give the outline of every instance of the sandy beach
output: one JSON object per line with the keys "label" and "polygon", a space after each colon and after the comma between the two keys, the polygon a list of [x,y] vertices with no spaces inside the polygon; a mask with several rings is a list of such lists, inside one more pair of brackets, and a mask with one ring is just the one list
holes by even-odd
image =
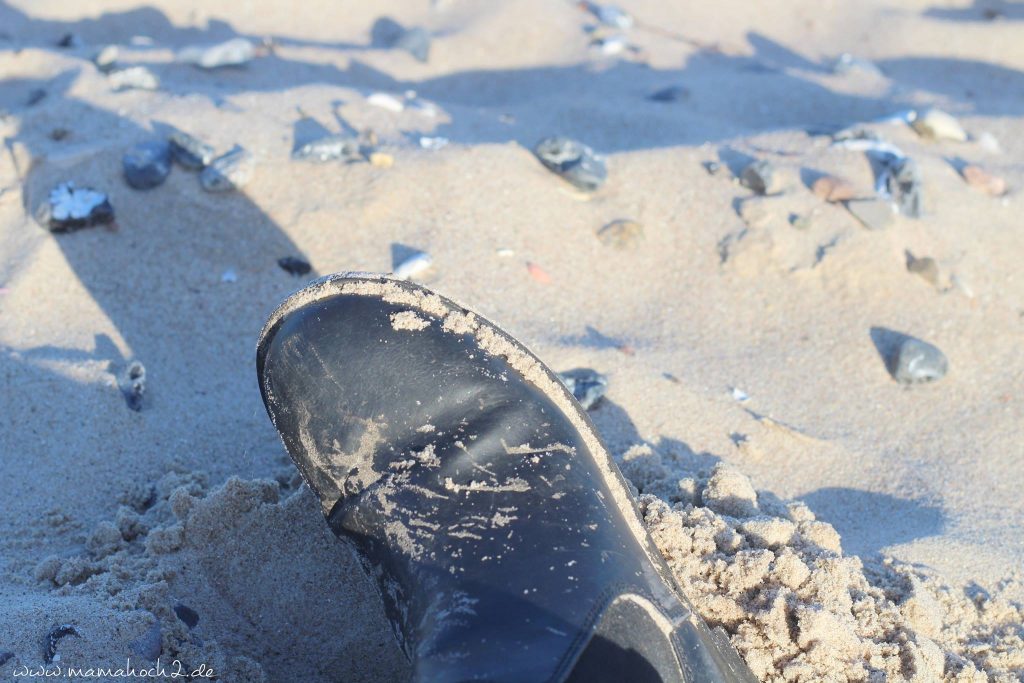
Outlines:
{"label": "sandy beach", "polygon": [[[262,324],[281,299],[320,275],[342,271],[391,272],[422,251],[431,263],[411,276],[506,328],[557,372],[588,367],[608,377],[607,392],[589,414],[639,495],[649,529],[687,595],[710,624],[723,626],[756,675],[763,681],[1024,681],[1024,355],[1024,288],[1019,188],[1024,187],[1024,8],[1017,2],[910,0],[902,2],[673,3],[621,0],[633,26],[610,27],[576,3],[534,0],[341,3],[228,2],[1,0],[0,5],[0,476],[0,681],[49,665],[109,666],[160,661],[215,669],[218,681],[403,681],[410,671],[350,550],[331,534],[266,416],[256,381],[253,352]],[[208,192],[196,172],[177,163],[157,187],[139,191],[125,181],[122,157],[136,144],[166,137],[183,130],[223,154],[238,144],[252,156],[250,172],[234,191]],[[596,191],[581,191],[544,167],[532,151],[548,135],[577,139],[606,159],[607,179]],[[70,232],[53,232],[43,216],[55,188],[66,182],[107,195],[114,221]],[[940,348],[949,370],[933,382],[906,384],[895,379],[891,359],[908,336]],[[896,212],[878,187],[892,159],[912,159],[921,210]],[[188,48],[239,39],[251,46],[244,64],[209,68],[187,63]],[[432,39],[425,62],[379,37],[390,24],[424,28]],[[318,162],[294,152],[329,134],[353,141],[343,157]],[[770,164],[770,185],[760,193],[743,171],[759,160]],[[145,366],[144,391],[133,400],[124,376],[134,360]],[[311,271],[293,276],[278,263],[288,256],[310,263]],[[154,87],[122,86],[142,66]],[[113,44],[118,52],[110,65],[96,55]],[[831,197],[821,178],[843,182]]]}

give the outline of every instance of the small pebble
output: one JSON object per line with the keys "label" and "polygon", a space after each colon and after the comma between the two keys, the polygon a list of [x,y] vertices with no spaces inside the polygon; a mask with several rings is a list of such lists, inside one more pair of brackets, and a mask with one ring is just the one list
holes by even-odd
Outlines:
{"label": "small pebble", "polygon": [[164,141],[146,141],[133,146],[123,157],[123,168],[126,181],[132,188],[143,190],[153,188],[163,183],[169,175],[171,168],[171,153],[169,144]]}
{"label": "small pebble", "polygon": [[129,90],[158,90],[160,83],[159,78],[144,66],[134,66],[126,68],[112,70],[107,75],[108,81],[114,91],[119,92]]}
{"label": "small pebble", "polygon": [[391,168],[394,164],[394,157],[389,154],[381,152],[374,152],[369,155],[369,161],[372,166],[383,168]]}
{"label": "small pebble", "polygon": [[880,199],[865,199],[863,200],[852,200],[844,203],[851,214],[867,228],[873,230],[881,230],[890,226],[893,222],[895,214],[893,205],[888,201]]}
{"label": "small pebble", "polygon": [[649,95],[647,99],[656,102],[667,103],[684,101],[689,99],[691,95],[690,90],[683,86],[675,85],[659,90]]}
{"label": "small pebble", "polygon": [[254,171],[255,161],[251,153],[237,145],[232,150],[213,160],[200,174],[199,178],[202,188],[209,192],[225,192],[243,188],[251,179]]}
{"label": "small pebble", "polygon": [[215,151],[213,147],[186,133],[176,130],[169,138],[170,148],[173,159],[184,168],[192,170],[201,170],[211,163],[215,155]]}
{"label": "small pebble", "polygon": [[532,278],[542,284],[552,284],[552,279],[549,273],[538,265],[532,262],[527,262],[526,265],[528,273]]}
{"label": "small pebble", "polygon": [[893,159],[888,165],[889,171],[886,181],[888,191],[892,196],[900,213],[911,218],[917,218],[921,217],[922,191],[922,180],[916,164],[913,160],[907,157]]}
{"label": "small pebble", "polygon": [[978,135],[977,142],[981,148],[991,153],[999,153],[1002,151],[999,143],[995,136],[989,132],[985,131]]}
{"label": "small pebble", "polygon": [[740,178],[740,183],[758,194],[765,195],[775,191],[775,185],[778,175],[773,164],[766,160],[758,160],[751,163],[743,169]]}
{"label": "small pebble", "polygon": [[46,637],[44,644],[44,657],[46,662],[50,663],[59,658],[56,651],[59,643],[62,638],[69,636],[81,637],[74,625],[66,624],[56,626],[50,630]]}
{"label": "small pebble", "polygon": [[424,29],[420,27],[414,27],[402,32],[392,46],[394,48],[406,51],[419,61],[425,63],[428,61],[431,43],[431,38],[429,33]]}
{"label": "small pebble", "polygon": [[536,145],[534,153],[544,166],[578,188],[587,191],[595,191],[606,181],[607,170],[604,158],[585,145],[575,140],[563,137],[550,137],[542,140]]}
{"label": "small pebble", "polygon": [[591,369],[583,368],[559,373],[558,377],[565,385],[585,410],[589,410],[596,405],[606,393],[608,386],[608,380],[606,376]]}
{"label": "small pebble", "polygon": [[115,45],[106,45],[95,54],[92,60],[97,67],[101,72],[108,73],[114,69],[119,56],[119,48]]}
{"label": "small pebble", "polygon": [[585,2],[581,5],[594,16],[599,21],[605,25],[625,30],[631,28],[634,23],[633,17],[621,8],[615,5],[602,5],[591,2]]}
{"label": "small pebble", "polygon": [[882,75],[882,73],[874,63],[866,59],[855,56],[849,53],[843,53],[837,58],[832,67],[833,73],[845,75],[855,72],[860,72],[876,76]]}
{"label": "small pebble", "polygon": [[905,384],[925,383],[940,379],[948,373],[948,361],[945,355],[936,347],[926,342],[913,338],[907,338],[900,344],[891,363],[893,377],[899,382]]}
{"label": "small pebble", "polygon": [[175,615],[190,629],[195,628],[198,624],[199,620],[199,616],[197,612],[184,604],[178,603],[173,608]]}
{"label": "small pebble", "polygon": [[907,268],[908,272],[918,275],[934,286],[938,286],[939,278],[939,268],[936,260],[931,257],[927,257],[917,258],[912,256],[908,258]]}
{"label": "small pebble", "polygon": [[909,124],[922,137],[933,140],[947,140],[963,142],[968,139],[967,134],[955,117],[939,109],[930,109],[918,114]]}
{"label": "small pebble", "polygon": [[232,269],[228,269],[223,272],[221,276],[221,281],[225,283],[232,283],[237,281],[237,273]]}
{"label": "small pebble", "polygon": [[404,99],[392,94],[383,92],[374,92],[367,98],[367,102],[372,105],[397,113],[402,112],[405,108],[405,104]]}
{"label": "small pebble", "polygon": [[449,139],[445,137],[439,137],[421,136],[418,141],[422,149],[437,150],[441,149],[449,144]]}
{"label": "small pebble", "polygon": [[177,60],[184,63],[189,63],[204,69],[214,69],[229,66],[242,66],[249,62],[255,55],[255,47],[251,41],[243,38],[236,38],[214,45],[197,45],[184,48],[178,53]]}
{"label": "small pebble", "polygon": [[129,363],[120,376],[118,382],[123,395],[129,408],[136,412],[142,411],[146,386],[146,370],[142,363],[136,360]]}
{"label": "small pebble", "polygon": [[961,174],[968,185],[984,193],[994,197],[998,197],[1004,195],[1007,190],[1007,185],[1005,180],[1001,177],[992,174],[977,165],[970,164],[965,166],[961,169]]}
{"label": "small pebble", "polygon": [[630,220],[620,219],[612,222],[597,230],[597,237],[604,246],[623,250],[635,247],[642,240],[644,233],[643,227],[640,223]]}
{"label": "small pebble", "polygon": [[722,164],[716,161],[710,160],[701,163],[703,167],[709,175],[716,176],[721,174],[723,168]]}
{"label": "small pebble", "polygon": [[858,195],[853,185],[844,179],[834,176],[827,175],[818,178],[812,185],[812,192],[821,199],[828,202],[834,203],[853,199]]}
{"label": "small pebble", "polygon": [[432,259],[428,253],[424,252],[417,252],[404,260],[395,267],[393,274],[398,278],[407,280],[421,275],[431,268],[432,263]]}
{"label": "small pebble", "polygon": [[57,41],[56,45],[61,48],[67,49],[80,47],[82,43],[81,39],[76,35],[72,33],[66,33]]}
{"label": "small pebble", "polygon": [[114,210],[105,194],[88,188],[76,188],[73,182],[66,182],[59,185],[50,192],[47,203],[43,208],[43,215],[39,222],[53,232],[66,232],[114,222]]}
{"label": "small pebble", "polygon": [[277,263],[283,270],[294,276],[300,276],[308,274],[311,270],[311,264],[300,258],[291,256],[287,256],[282,258],[278,259]]}

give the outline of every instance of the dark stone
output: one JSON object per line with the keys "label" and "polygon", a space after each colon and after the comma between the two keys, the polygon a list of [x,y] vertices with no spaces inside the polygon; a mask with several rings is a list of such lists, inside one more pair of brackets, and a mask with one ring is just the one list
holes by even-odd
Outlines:
{"label": "dark stone", "polygon": [[308,274],[311,270],[311,264],[303,259],[291,256],[287,256],[282,258],[278,259],[277,263],[285,271],[294,276],[300,276]]}
{"label": "dark stone", "polygon": [[59,185],[50,192],[47,202],[40,208],[39,223],[53,232],[68,232],[97,225],[111,223],[114,219],[114,210],[106,195],[90,188],[76,188],[73,182],[66,182]]}
{"label": "dark stone", "polygon": [[175,614],[190,630],[196,627],[200,618],[197,612],[184,604],[178,603],[172,608]]}
{"label": "dark stone", "polygon": [[589,410],[599,402],[607,390],[608,380],[606,376],[588,368],[580,368],[557,374],[559,378],[565,385],[585,410]]}
{"label": "dark stone", "polygon": [[213,147],[186,133],[177,131],[170,135],[169,140],[170,148],[173,159],[184,168],[192,170],[201,170],[212,162],[216,152]]}
{"label": "dark stone", "polygon": [[61,48],[67,49],[81,46],[81,41],[74,33],[66,33],[57,41],[56,45]]}
{"label": "dark stone", "polygon": [[125,180],[133,188],[142,190],[154,188],[165,181],[171,170],[171,153],[169,144],[163,141],[148,141],[137,144],[123,155],[123,165]]}
{"label": "dark stone", "polygon": [[232,150],[213,160],[200,174],[200,182],[203,189],[209,192],[223,192],[240,189],[251,180],[254,168],[254,157],[242,147],[236,145]]}
{"label": "dark stone", "polygon": [[676,85],[668,87],[657,91],[648,96],[648,99],[655,102],[668,103],[684,101],[689,99],[691,94],[690,90],[685,87]]}
{"label": "dark stone", "polygon": [[81,637],[74,625],[66,624],[56,626],[48,633],[44,642],[44,656],[46,663],[51,663],[56,655],[56,650],[60,640],[65,637],[70,636]]}
{"label": "dark stone", "polygon": [[544,166],[578,188],[587,191],[594,191],[603,184],[607,176],[607,170],[604,158],[594,153],[593,149],[575,140],[559,136],[542,139],[536,146],[534,152]]}
{"label": "dark stone", "polygon": [[756,193],[762,195],[768,194],[774,188],[775,172],[774,166],[768,160],[758,160],[751,163],[744,168],[740,177],[740,181],[742,185],[752,190]]}

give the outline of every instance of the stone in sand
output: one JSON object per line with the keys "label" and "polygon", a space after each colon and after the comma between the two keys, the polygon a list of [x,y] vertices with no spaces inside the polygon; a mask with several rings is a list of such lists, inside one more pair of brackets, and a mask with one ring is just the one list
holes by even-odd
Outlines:
{"label": "stone in sand", "polygon": [[828,175],[817,178],[812,185],[812,192],[822,200],[832,203],[850,200],[855,198],[857,194],[853,185],[844,179],[839,177]]}
{"label": "stone in sand", "polygon": [[907,156],[890,161],[888,165],[887,187],[888,191],[892,196],[900,213],[911,218],[919,218],[922,210],[922,180],[916,163]]}
{"label": "stone in sand", "polygon": [[359,141],[352,137],[341,135],[330,135],[308,142],[294,151],[292,155],[294,159],[299,160],[326,161],[340,159],[352,159],[361,158]]}
{"label": "stone in sand", "polygon": [[142,410],[146,388],[146,370],[142,363],[136,360],[128,364],[118,379],[118,383],[129,409],[138,412]]}
{"label": "stone in sand", "polygon": [[191,46],[184,48],[178,53],[177,61],[192,64],[204,69],[213,69],[230,66],[242,66],[249,62],[255,55],[255,47],[251,41],[243,38],[237,38],[213,45],[205,45]]}
{"label": "stone in sand", "polygon": [[607,170],[604,158],[596,153],[589,147],[576,140],[559,136],[544,138],[536,145],[534,153],[544,166],[581,190],[588,191],[597,190],[606,180]]}
{"label": "stone in sand", "polygon": [[403,260],[394,268],[393,275],[398,278],[407,280],[425,273],[432,265],[432,258],[428,253],[420,251],[413,254]]}
{"label": "stone in sand", "polygon": [[967,134],[955,117],[939,109],[930,109],[917,115],[910,124],[917,133],[926,139],[937,140],[947,140],[963,142],[968,139]]}
{"label": "stone in sand", "polygon": [[90,188],[77,188],[73,182],[67,182],[59,185],[50,192],[47,203],[42,207],[39,222],[53,232],[66,232],[98,225],[111,223],[114,219],[114,210],[106,195]]}
{"label": "stone in sand", "polygon": [[895,215],[893,205],[888,201],[880,199],[850,200],[845,205],[852,215],[866,227],[872,230],[883,230],[892,224]]}
{"label": "stone in sand", "polygon": [[918,275],[934,286],[938,286],[939,276],[939,268],[936,260],[931,257],[926,257],[918,258],[911,256],[908,259],[907,268],[908,272]]}
{"label": "stone in sand", "polygon": [[184,168],[192,170],[201,170],[212,162],[215,155],[215,148],[184,132],[176,131],[169,136],[170,149],[173,159]]}
{"label": "stone in sand", "polygon": [[608,387],[608,380],[606,376],[591,369],[581,368],[564,372],[558,373],[558,377],[565,385],[585,410],[589,410],[599,402],[606,392]]}
{"label": "stone in sand", "polygon": [[676,85],[667,87],[650,94],[647,99],[657,102],[668,103],[688,100],[691,94],[689,89],[683,86]]}
{"label": "stone in sand", "polygon": [[961,174],[968,185],[984,193],[994,197],[998,197],[1004,195],[1007,190],[1007,185],[1005,180],[1001,177],[994,175],[977,165],[969,164],[961,168]]}
{"label": "stone in sand", "polygon": [[144,66],[134,66],[126,68],[113,70],[108,73],[108,81],[114,91],[119,92],[129,90],[158,90],[160,83],[159,78]]}
{"label": "stone in sand", "polygon": [[178,603],[173,608],[175,615],[190,629],[194,628],[198,625],[200,618],[197,612],[184,604]]}
{"label": "stone in sand", "polygon": [[429,33],[424,29],[420,27],[414,27],[402,32],[394,42],[392,47],[406,51],[419,61],[424,63],[428,61],[431,43],[431,38]]}
{"label": "stone in sand", "polygon": [[115,45],[106,45],[97,52],[92,59],[94,63],[100,71],[107,73],[114,69],[119,55],[119,48]]}
{"label": "stone in sand", "polygon": [[623,250],[635,247],[642,240],[644,233],[643,226],[636,221],[622,219],[611,222],[598,230],[597,237],[605,246]]}
{"label": "stone in sand", "polygon": [[291,256],[287,256],[282,258],[278,259],[277,264],[285,271],[294,276],[300,276],[308,274],[311,270],[311,264],[300,258]]}
{"label": "stone in sand", "polygon": [[740,177],[740,183],[758,194],[764,195],[775,191],[778,175],[773,164],[766,160],[758,160],[751,163],[744,168]]}
{"label": "stone in sand", "polygon": [[125,153],[122,160],[125,180],[133,188],[142,190],[153,188],[163,183],[169,175],[171,168],[171,154],[169,144],[163,141],[146,141],[133,146],[129,151]]}
{"label": "stone in sand", "polygon": [[906,338],[900,344],[890,362],[891,371],[894,379],[903,384],[911,384],[931,382],[940,379],[948,373],[948,360],[941,350],[931,344],[915,338]]}
{"label": "stone in sand", "polygon": [[240,189],[250,181],[254,172],[255,162],[252,154],[237,144],[232,150],[213,160],[200,174],[199,178],[203,189],[209,192],[225,192]]}

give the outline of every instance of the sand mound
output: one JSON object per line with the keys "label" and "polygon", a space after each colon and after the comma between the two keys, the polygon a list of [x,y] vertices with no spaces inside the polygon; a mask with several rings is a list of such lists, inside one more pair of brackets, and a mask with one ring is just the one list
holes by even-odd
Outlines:
{"label": "sand mound", "polygon": [[[384,621],[375,592],[347,547],[330,534],[310,493],[290,470],[283,468],[277,480],[232,478],[211,490],[203,473],[175,472],[126,492],[115,520],[100,523],[64,556],[50,556],[35,567],[33,579],[49,591],[45,600],[33,595],[9,605],[0,621],[0,640],[11,654],[0,673],[58,667],[163,667],[167,671],[213,670],[220,681],[401,681],[409,670]],[[710,624],[723,627],[755,673],[764,681],[1016,681],[1024,674],[1023,608],[984,590],[958,591],[916,568],[888,560],[869,562],[843,556],[838,533],[800,502],[785,503],[766,491],[757,492],[745,474],[719,463],[708,473],[687,459],[640,444],[618,458],[622,470],[638,490],[646,524],[696,608]],[[55,641],[52,662],[47,662],[48,633],[66,624],[76,632]]]}
{"label": "sand mound", "polygon": [[890,560],[870,561],[843,556],[839,534],[801,502],[784,503],[768,492],[756,492],[748,477],[721,463],[710,472],[695,471],[685,460],[663,455],[648,446],[637,446],[623,455],[620,467],[643,494],[640,499],[645,522],[679,582],[708,624],[723,627],[756,675],[763,681],[1017,681],[1024,675],[1024,608],[985,590],[957,591],[917,568]]}

